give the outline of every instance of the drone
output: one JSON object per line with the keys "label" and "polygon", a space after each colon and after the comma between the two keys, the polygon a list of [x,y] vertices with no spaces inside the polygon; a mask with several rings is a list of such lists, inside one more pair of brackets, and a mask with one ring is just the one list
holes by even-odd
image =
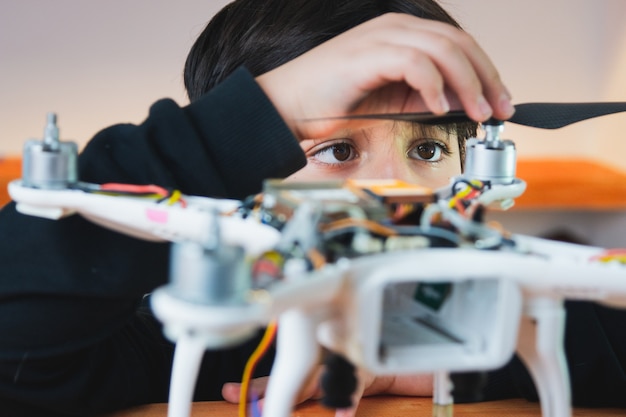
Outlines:
{"label": "drone", "polygon": [[[463,388],[454,375],[485,372],[504,366],[516,352],[530,371],[539,395],[543,417],[570,417],[572,413],[569,378],[563,344],[566,300],[587,300],[626,309],[626,252],[514,234],[485,221],[486,209],[507,210],[527,187],[524,181],[515,177],[515,143],[500,138],[505,121],[493,120],[483,123],[484,137],[468,139],[465,172],[438,190],[393,180],[358,180],[298,183],[267,179],[262,192],[243,201],[184,195],[155,186],[83,183],[78,179],[76,144],[60,141],[55,114],[49,114],[43,140],[29,140],[24,147],[22,178],[9,183],[9,192],[20,213],[52,219],[78,214],[95,223],[139,239],[172,242],[170,282],[152,292],[152,308],[156,317],[163,322],[165,335],[176,344],[170,388],[168,416],[189,416],[198,371],[205,350],[242,344],[263,328],[268,328],[259,352],[276,336],[276,355],[261,414],[266,417],[289,417],[297,395],[313,368],[324,359],[328,373],[323,377],[324,404],[335,409],[349,407],[356,384],[355,369],[363,369],[374,375],[434,374],[433,416],[451,415],[455,392]],[[529,103],[516,106],[516,114],[509,122],[540,128],[554,129],[593,117],[626,111],[626,103]],[[395,120],[437,124],[469,121],[462,111],[439,116],[426,113],[362,115],[345,119]],[[239,415],[246,415],[246,387],[244,383]]]}

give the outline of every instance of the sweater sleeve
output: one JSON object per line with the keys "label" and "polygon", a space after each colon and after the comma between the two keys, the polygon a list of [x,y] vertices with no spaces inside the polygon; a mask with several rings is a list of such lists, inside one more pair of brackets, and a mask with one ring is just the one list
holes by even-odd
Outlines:
{"label": "sweater sleeve", "polygon": [[[169,244],[137,240],[97,226],[76,215],[56,221],[25,216],[16,211],[14,202],[0,210],[0,354],[0,410],[25,410],[26,415],[90,415],[146,402],[165,401],[171,364],[172,346],[162,337],[159,325],[146,309],[140,309],[144,295],[167,281]],[[240,69],[221,85],[193,104],[182,108],[170,100],[162,100],[153,105],[146,120],[139,125],[117,125],[97,133],[79,156],[79,175],[83,181],[96,183],[113,182],[159,185],[178,189],[187,194],[234,198],[241,198],[260,191],[263,179],[284,177],[305,165],[305,158],[297,141],[246,69]],[[201,398],[219,397],[219,384],[240,370],[246,355],[237,349],[211,355],[207,366],[219,368],[211,379],[216,382]]]}
{"label": "sweater sleeve", "polygon": [[269,100],[247,71],[242,68],[233,73],[226,81],[199,100],[182,109],[171,100],[162,100],[154,104],[146,121],[130,130],[125,124],[102,131],[90,142],[81,155],[79,168],[81,178],[88,182],[122,181],[138,183],[156,183],[163,186],[175,187],[187,194],[241,199],[260,190],[264,179],[271,178],[283,178],[303,167],[307,162],[296,140]]}

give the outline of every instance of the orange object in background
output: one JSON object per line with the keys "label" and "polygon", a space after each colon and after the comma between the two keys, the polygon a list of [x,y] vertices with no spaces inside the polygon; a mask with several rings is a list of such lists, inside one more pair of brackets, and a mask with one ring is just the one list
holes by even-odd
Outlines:
{"label": "orange object in background", "polygon": [[610,166],[596,161],[581,159],[552,159],[548,158],[534,159],[518,159],[516,176],[527,183],[526,191],[516,200],[512,210],[602,210],[621,211],[626,210],[626,173]]}
{"label": "orange object in background", "polygon": [[0,207],[3,206],[10,201],[7,188],[10,181],[21,178],[21,157],[0,157]]}

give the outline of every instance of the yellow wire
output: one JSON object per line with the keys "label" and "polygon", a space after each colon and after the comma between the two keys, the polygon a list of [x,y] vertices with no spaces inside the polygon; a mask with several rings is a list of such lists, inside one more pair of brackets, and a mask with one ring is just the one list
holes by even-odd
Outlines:
{"label": "yellow wire", "polygon": [[181,199],[182,195],[182,193],[178,190],[174,190],[168,200],[168,205],[170,205],[170,206],[174,204]]}
{"label": "yellow wire", "polygon": [[136,198],[140,198],[153,199],[155,200],[160,199],[164,196],[158,194],[152,193],[154,194],[139,194],[133,195],[132,193],[128,193],[109,191],[94,191],[91,193],[96,194],[109,196],[120,197],[124,197],[131,196]]}
{"label": "yellow wire", "polygon": [[268,325],[262,338],[259,344],[248,360],[244,369],[241,386],[238,411],[239,409],[239,417],[246,417],[248,391],[253,372],[259,360],[269,347],[274,338],[277,329],[277,325],[276,321],[272,321]]}

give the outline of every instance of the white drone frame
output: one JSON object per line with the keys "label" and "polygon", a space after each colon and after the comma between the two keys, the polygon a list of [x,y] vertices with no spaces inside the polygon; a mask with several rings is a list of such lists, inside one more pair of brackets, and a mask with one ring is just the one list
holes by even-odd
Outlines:
{"label": "white drone frame", "polygon": [[[153,292],[152,304],[155,314],[164,323],[166,335],[177,344],[173,368],[169,406],[169,416],[189,415],[195,381],[203,353],[206,349],[237,344],[274,319],[279,319],[277,353],[263,408],[263,416],[290,417],[296,394],[318,358],[318,348],[322,346],[343,354],[358,367],[362,367],[376,375],[433,373],[443,380],[451,372],[491,370],[504,365],[516,350],[527,366],[537,387],[544,417],[571,417],[569,379],[563,347],[565,313],[563,303],[566,299],[589,300],[620,308],[626,307],[626,281],[623,266],[590,262],[591,258],[602,253],[603,248],[557,242],[521,235],[514,235],[518,251],[486,251],[458,248],[430,248],[383,253],[330,264],[317,271],[291,270],[285,281],[268,288],[262,297],[250,297],[244,304],[223,306],[205,305],[181,300],[165,286]],[[196,197],[189,198],[187,207],[159,204],[150,200],[127,197],[99,195],[73,189],[49,190],[26,187],[18,180],[10,183],[9,192],[21,212],[53,219],[76,213],[112,229],[143,239],[196,242],[203,244],[212,239],[210,230],[219,230],[225,244],[243,246],[249,255],[254,256],[275,247],[281,236],[275,229],[250,218],[216,216],[216,212],[230,211],[237,202]],[[475,321],[465,324],[468,343],[457,346],[445,344],[433,349],[426,344],[402,346],[405,341],[399,341],[382,361],[379,354],[383,324],[382,304],[386,287],[418,281],[423,282],[451,282],[462,287],[451,306],[464,306],[463,315],[476,314]],[[446,408],[452,404],[448,385],[436,377],[434,406]],[[453,312],[440,320],[449,326],[457,315]],[[482,302],[470,304],[479,287]],[[488,295],[493,305],[483,300]],[[211,225],[218,221],[218,229]]]}
{"label": "white drone frame", "polygon": [[[452,403],[449,373],[498,369],[517,352],[530,371],[539,395],[543,417],[571,417],[569,378],[563,344],[565,320],[564,300],[586,300],[626,309],[626,270],[623,264],[591,261],[605,252],[604,248],[551,241],[524,235],[513,235],[514,249],[481,250],[475,247],[425,248],[378,253],[337,261],[312,271],[294,266],[285,269],[285,279],[261,291],[243,287],[239,303],[200,303],[181,298],[167,285],[155,290],[151,299],[155,315],[164,323],[165,335],[176,343],[169,402],[169,416],[189,416],[199,366],[205,349],[237,345],[274,319],[279,321],[276,356],[263,408],[264,417],[290,417],[297,393],[317,361],[320,346],[344,355],[351,363],[376,375],[434,373],[434,415],[449,415]],[[224,216],[242,204],[238,201],[185,196],[188,205],[168,204],[133,197],[96,194],[68,185],[77,183],[75,170],[76,146],[59,142],[55,115],[50,114],[42,142],[30,143],[33,158],[24,158],[27,181],[18,179],[9,184],[9,192],[20,213],[54,219],[77,213],[105,227],[141,239],[192,243],[181,249],[193,264],[198,248],[219,244],[242,248],[250,258],[276,248],[286,236],[252,217]],[[485,141],[469,140],[465,175],[459,179],[472,181],[472,171],[495,181],[476,198],[481,205],[499,205],[505,208],[524,191],[526,183],[514,177],[515,151],[511,141],[499,141],[500,124],[487,126]],[[408,302],[402,290],[418,283],[448,283],[456,289],[440,311],[417,310],[415,303]],[[455,193],[446,188],[437,192],[440,200],[425,207],[437,210]],[[433,326],[444,332],[431,332]]]}

